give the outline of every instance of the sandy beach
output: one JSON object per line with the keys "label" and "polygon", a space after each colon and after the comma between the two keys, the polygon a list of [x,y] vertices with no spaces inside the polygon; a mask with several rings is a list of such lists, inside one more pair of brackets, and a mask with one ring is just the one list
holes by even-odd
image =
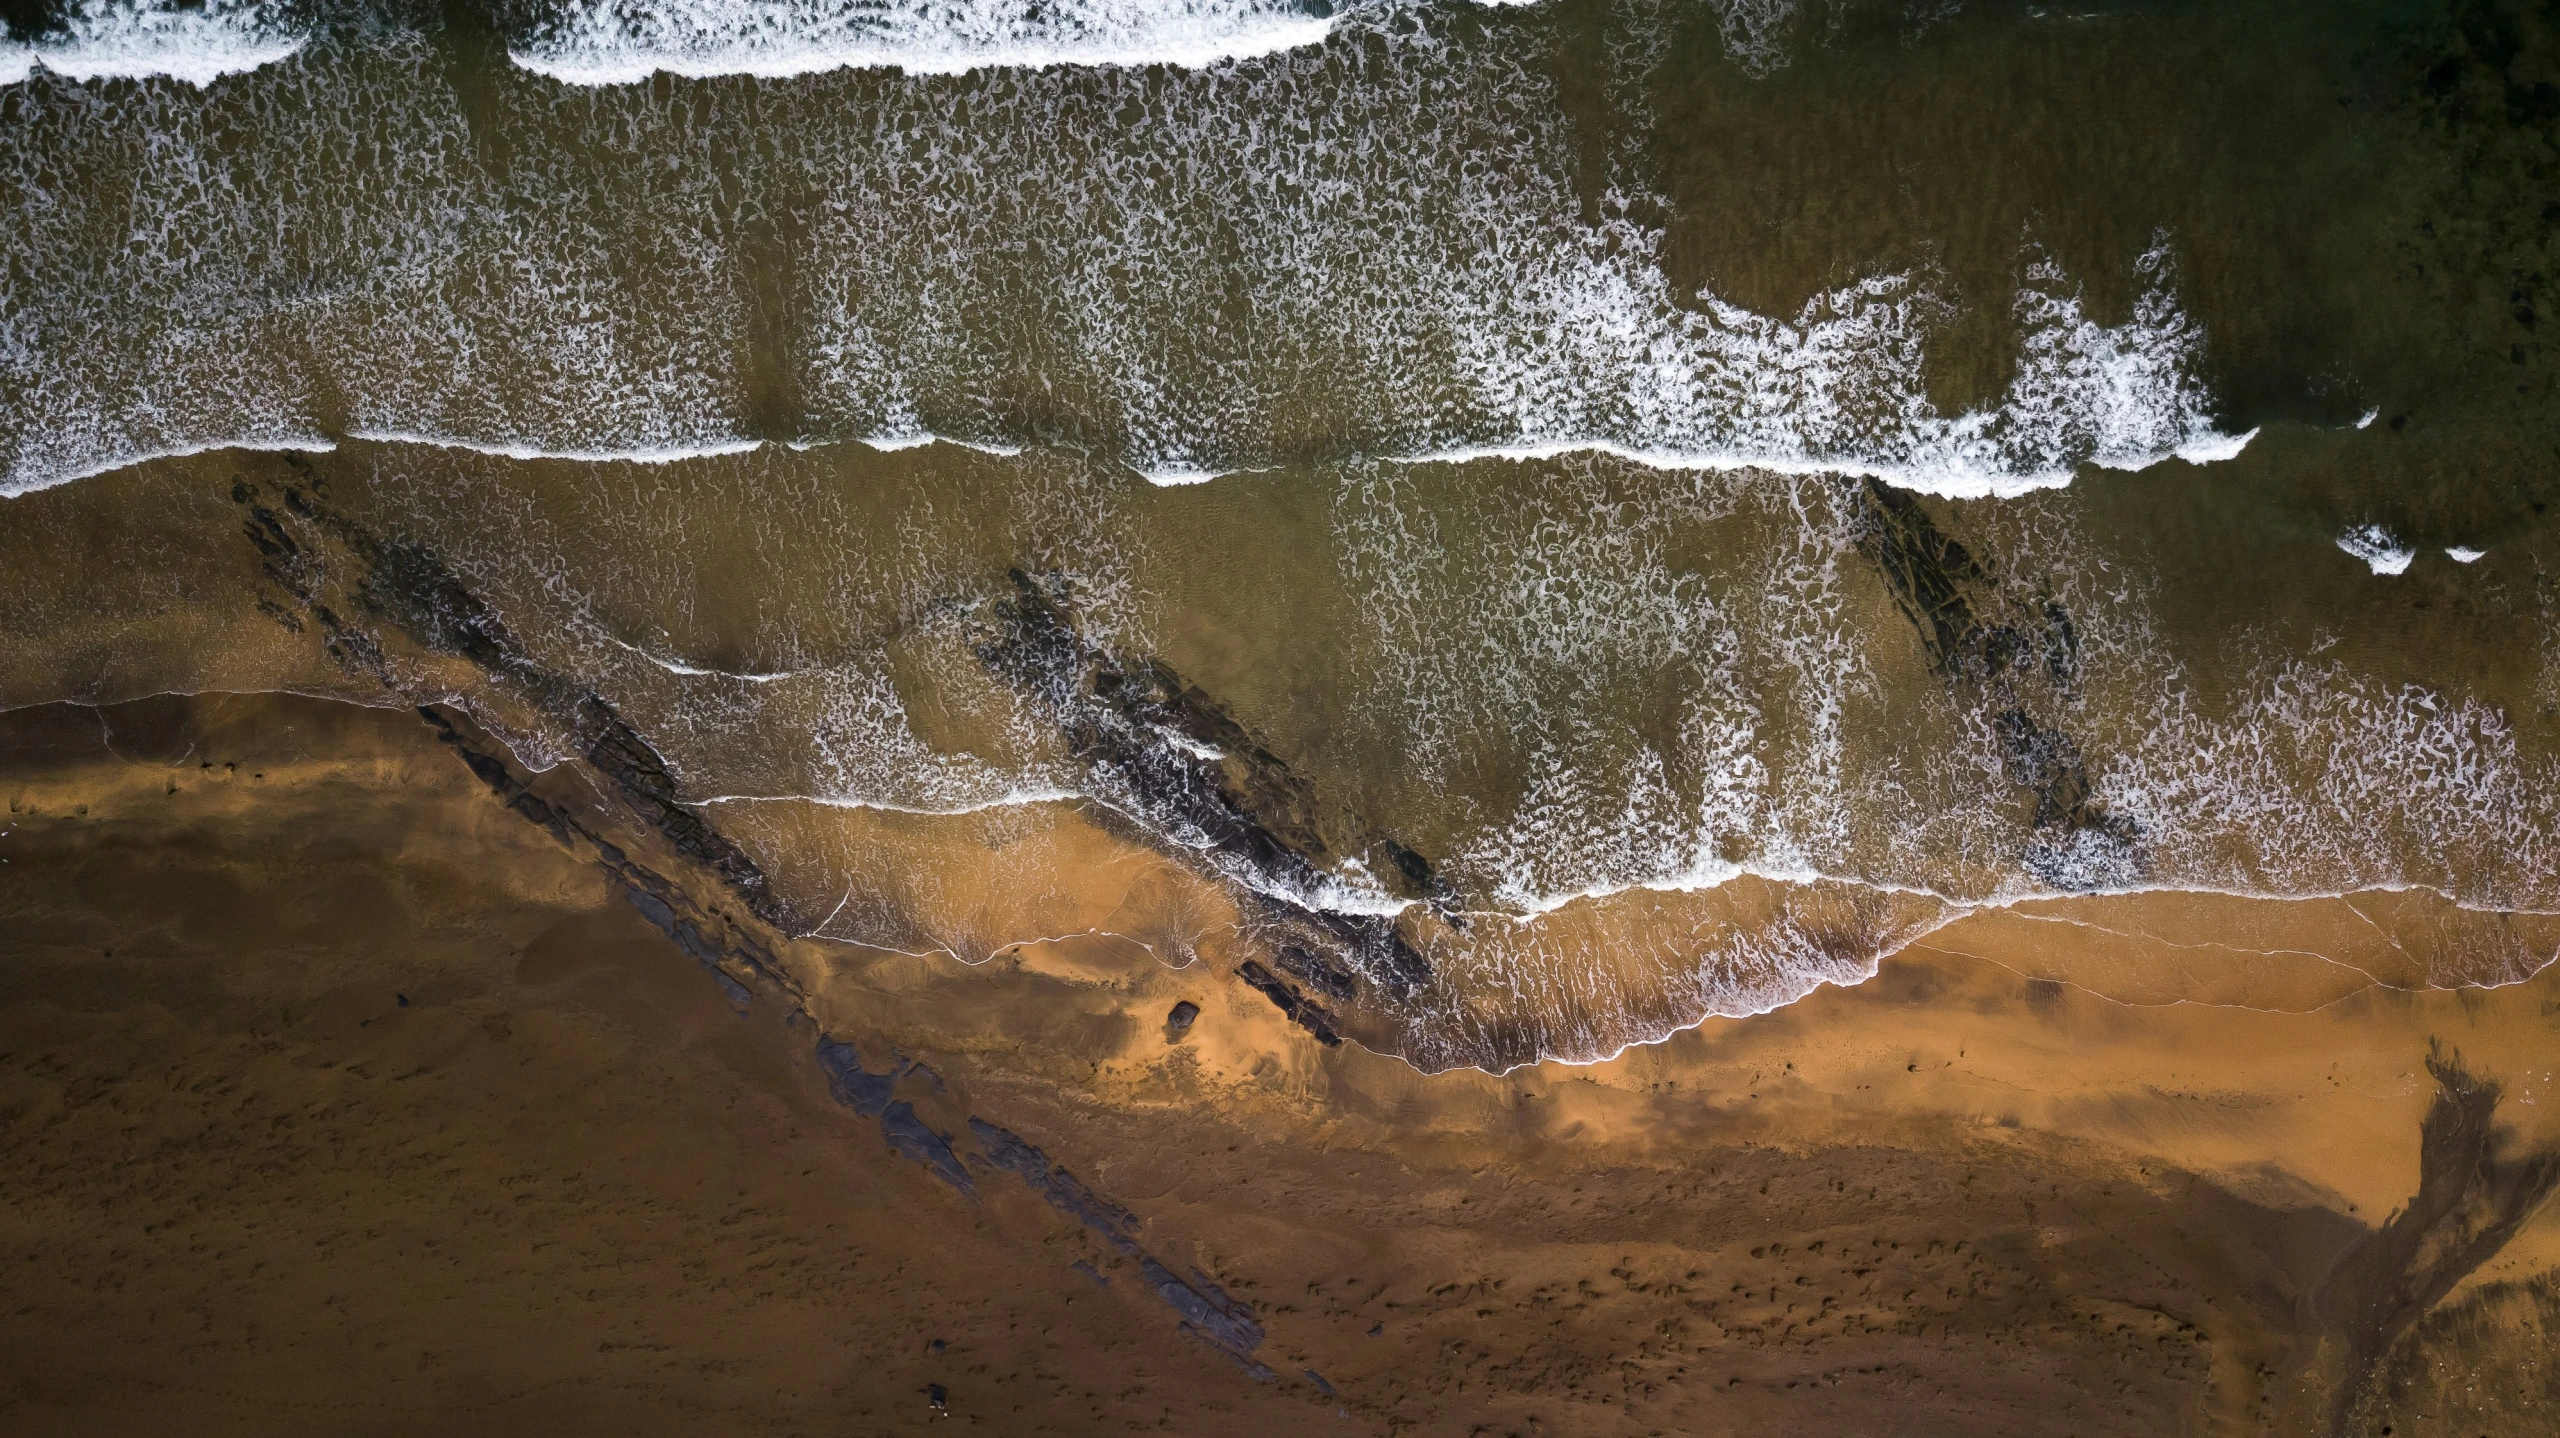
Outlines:
{"label": "sandy beach", "polygon": [[[1350,1043],[1327,1047],[1217,959],[1177,967],[1106,937],[1016,944],[975,965],[772,934],[576,770],[474,774],[468,730],[401,711],[263,695],[35,709],[7,716],[9,986],[0,1006],[9,1393],[17,1432],[909,1432],[948,1422],[996,1432],[1744,1433],[2524,1433],[2560,1412],[2520,1352],[2553,1322],[2560,1224],[2535,1207],[2430,1302],[2375,1300],[2367,1269],[2424,1182],[2474,1185],[2413,1268],[2497,1223],[2495,1190],[2547,1149],[2552,978],[2449,990],[2296,977],[2241,996],[2101,992],[2166,979],[2132,935],[2206,924],[2223,944],[2339,922],[2323,905],[2097,900],[1959,919],[1886,962],[1877,977],[1756,1018],[1716,1021],[1599,1064],[1426,1074]],[[2468,1174],[2421,1178],[2420,1132],[2441,1090],[2429,1047],[2504,1091]],[[2380,1312],[2386,1351],[2346,1359]]]}

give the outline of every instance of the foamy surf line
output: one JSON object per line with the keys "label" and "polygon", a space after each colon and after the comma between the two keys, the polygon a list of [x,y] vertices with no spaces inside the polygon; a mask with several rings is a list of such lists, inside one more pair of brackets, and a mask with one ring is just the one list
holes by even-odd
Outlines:
{"label": "foamy surf line", "polygon": [[289,58],[304,48],[308,37],[294,32],[260,0],[215,0],[192,7],[161,0],[77,0],[61,18],[61,29],[32,42],[0,42],[0,87],[25,82],[40,68],[76,82],[117,79],[177,81],[201,89],[227,76],[246,73]]}
{"label": "foamy surf line", "polygon": [[[838,444],[856,444],[883,454],[941,445],[998,458],[1015,458],[1025,453],[1024,446],[962,439],[933,433],[819,441],[773,441],[739,438],[680,445],[626,448],[559,447],[477,440],[414,431],[361,429],[345,432],[344,441],[435,448],[521,462],[664,465],[747,454],[775,444],[798,454]],[[229,450],[260,453],[330,453],[338,448],[339,440],[321,436],[277,438],[221,438],[138,451],[62,470],[40,469],[23,463],[0,477],[0,499],[8,499],[157,462]]]}
{"label": "foamy surf line", "polygon": [[[1699,894],[1746,880],[1801,887],[1828,883],[1875,893],[1926,899],[1945,906],[1951,916],[2013,910],[2029,905],[2179,895],[2282,904],[2348,900],[2373,893],[2430,895],[2457,910],[2476,914],[2560,917],[2560,907],[2480,899],[2431,883],[2378,879],[2338,887],[2260,888],[2174,880],[2065,889],[2024,884],[1975,895],[1949,894],[1933,887],[1872,876],[1830,872],[1806,865],[1737,864],[1710,860],[1682,873],[1598,883],[1555,893],[1519,895],[1508,908],[1461,910],[1470,920],[1498,920],[1529,929],[1566,910],[1631,894]],[[1000,809],[1066,803],[1094,803],[1132,820],[1179,848],[1200,849],[1165,836],[1126,809],[1085,791],[1049,786],[1025,786],[986,799],[957,801],[946,805],[914,804],[851,795],[727,794],[686,801],[692,807],[765,804],[805,804],[823,808],[896,813],[927,817],[957,817]],[[1225,877],[1273,897],[1331,913],[1388,916],[1431,906],[1427,901],[1363,891],[1338,881],[1317,891],[1269,888],[1222,869]]]}
{"label": "foamy surf line", "polygon": [[591,88],[639,84],[662,72],[691,80],[735,76],[781,81],[842,70],[888,70],[916,76],[955,76],[988,69],[1137,68],[1159,65],[1182,69],[1200,69],[1322,43],[1335,28],[1330,20],[1215,40],[1099,47],[1062,45],[946,50],[875,45],[769,51],[575,56],[511,49],[509,58],[517,67],[563,84]]}
{"label": "foamy surf line", "polygon": [[774,443],[794,453],[803,453],[841,443],[858,444],[884,454],[935,445],[947,445],[1005,459],[1023,454],[1022,446],[964,440],[932,433],[863,438],[844,441],[769,441],[742,437],[689,444],[619,449],[591,448],[552,448],[519,443],[481,441],[409,431],[350,430],[348,439],[377,443],[418,445],[463,451],[518,461],[560,461],[590,463],[668,464],[751,453]]}
{"label": "foamy surf line", "polygon": [[[2076,472],[2062,469],[2016,475],[1987,469],[1895,465],[1863,460],[1729,452],[1689,452],[1630,445],[1604,438],[1467,446],[1376,457],[1381,462],[1406,466],[1545,461],[1580,454],[1599,455],[1666,472],[1763,472],[1801,477],[1836,476],[1871,479],[1905,490],[1951,499],[2007,498],[2070,485]],[[1019,457],[1025,446],[924,433],[869,436],[846,440],[768,441],[743,437],[686,444],[624,448],[555,447],[387,429],[356,429],[345,434],[348,441],[438,448],[521,462],[664,465],[748,454],[772,443],[798,454],[849,442],[885,455],[940,444],[998,458]],[[145,464],[224,450],[325,453],[338,447],[330,438],[220,439],[141,452],[61,472],[29,474],[22,468],[0,480],[0,498],[11,498]],[[2237,435],[2212,435],[2149,456],[2092,458],[2087,464],[2133,473],[2173,459],[2203,466],[2236,458],[2261,432],[2255,428]],[[1189,488],[1232,477],[1282,471],[1287,465],[1246,463],[1232,466],[1130,465],[1145,482],[1157,488]],[[2486,551],[2454,550],[2455,558],[2467,564]]]}
{"label": "foamy surf line", "polygon": [[220,439],[130,454],[82,468],[29,477],[16,469],[0,482],[0,498],[14,498],[156,462],[188,458],[228,450],[265,453],[327,453],[335,451],[337,444],[326,437],[290,438]]}
{"label": "foamy surf line", "polygon": [[644,648],[607,633],[602,636],[610,643],[640,658],[664,672],[683,677],[701,677],[716,678],[757,685],[773,683],[793,678],[810,671],[798,669],[768,672],[742,672],[695,666],[662,657]]}
{"label": "foamy surf line", "polygon": [[1017,457],[1025,451],[1021,445],[963,439],[926,431],[867,436],[848,441],[823,440],[815,441],[800,440],[787,442],[787,446],[796,452],[804,452],[837,443],[856,443],[883,453],[892,453],[942,444],[1003,458]]}
{"label": "foamy surf line", "polygon": [[[1604,438],[1459,447],[1379,458],[1384,462],[1401,465],[1464,464],[1493,461],[1538,462],[1579,454],[1597,454],[1665,472],[1765,472],[1797,477],[1836,476],[1871,479],[1901,489],[1949,499],[2011,498],[2041,490],[2068,487],[2077,470],[2059,469],[2019,474],[1971,467],[1899,466],[1866,460],[1731,452],[1690,452],[1631,446]],[[2122,472],[2138,472],[2174,459],[2197,465],[2226,462],[2239,456],[2261,431],[2255,428],[2237,435],[2211,434],[2173,448],[2133,457],[2092,457],[2085,463]],[[1247,469],[1193,472],[1199,477],[1170,480],[1149,479],[1156,483],[1198,483]]]}
{"label": "foamy surf line", "polygon": [[693,444],[611,449],[557,449],[514,443],[477,441],[415,432],[367,430],[349,430],[348,439],[374,443],[414,445],[462,451],[523,462],[550,461],[660,465],[743,454],[761,448],[764,442],[756,439],[719,440]]}
{"label": "foamy surf line", "polygon": [[894,813],[927,817],[955,817],[1001,809],[1080,801],[1088,797],[1073,790],[1041,788],[1012,790],[990,799],[957,802],[944,806],[902,804],[890,801],[836,796],[731,794],[686,801],[687,806],[701,808],[726,805],[777,804],[806,804],[824,808]]}
{"label": "foamy surf line", "polygon": [[662,73],[697,79],[727,76],[785,79],[840,70],[882,69],[929,76],[995,69],[1175,67],[1197,69],[1323,43],[1362,3],[1330,13],[1290,0],[1071,0],[1034,10],[993,0],[890,0],[876,7],[849,8],[830,0],[587,0],[526,42],[509,49],[514,65],[568,85],[627,86]]}

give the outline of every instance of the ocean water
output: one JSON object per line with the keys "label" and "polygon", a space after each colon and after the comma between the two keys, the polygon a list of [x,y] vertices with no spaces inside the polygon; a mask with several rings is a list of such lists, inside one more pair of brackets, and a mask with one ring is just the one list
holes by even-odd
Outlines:
{"label": "ocean water", "polygon": [[2538,326],[2550,276],[2560,33],[2529,7],[2485,3],[1974,5],[1642,0],[1329,5],[1140,0],[1054,6],[667,0],[515,6],[72,4],[7,11],[0,100],[0,704],[262,687],[466,706],[537,764],[582,753],[601,702],[665,758],[685,800],[750,853],[794,932],[968,960],[1057,935],[1109,936],[1171,961],[1274,966],[1352,1037],[1427,1065],[1594,1058],[1701,1019],[1786,1004],[1981,906],[2204,892],[2278,906],[2388,890],[2428,902],[2429,982],[2504,982],[2549,960],[2539,916],[2560,909],[2560,590],[2546,517],[2560,432]]}

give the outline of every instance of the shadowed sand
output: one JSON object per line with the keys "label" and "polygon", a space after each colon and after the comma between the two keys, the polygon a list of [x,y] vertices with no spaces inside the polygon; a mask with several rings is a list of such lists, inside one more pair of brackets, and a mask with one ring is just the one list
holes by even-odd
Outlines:
{"label": "shadowed sand", "polygon": [[[1600,1064],[1425,1074],[1354,1044],[1326,1047],[1233,973],[1211,912],[1131,854],[1125,892],[1032,898],[1101,916],[954,958],[773,934],[579,764],[474,774],[469,727],[317,700],[213,697],[7,715],[0,904],[0,1225],[0,1398],[13,1432],[902,1432],[947,1421],[997,1432],[2197,1434],[2536,1432],[2556,1410],[2518,1365],[2553,1321],[2560,1228],[2528,1191],[2547,1165],[2553,978],[2431,990],[2431,954],[2480,963],[2482,919],[2404,895],[2280,905],[2176,897],[2053,904],[1957,919],[1886,962],[1877,978],[1747,1020],[1717,1020]],[[996,835],[939,896],[990,934],[1021,933]]]}

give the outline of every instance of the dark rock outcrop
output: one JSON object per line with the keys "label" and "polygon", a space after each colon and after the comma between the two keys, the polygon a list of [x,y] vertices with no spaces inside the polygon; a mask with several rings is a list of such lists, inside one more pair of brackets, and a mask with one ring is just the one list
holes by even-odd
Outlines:
{"label": "dark rock outcrop", "polygon": [[[1187,1279],[1144,1250],[1135,1236],[1140,1221],[1135,1214],[1099,1195],[1013,1132],[974,1116],[968,1122],[988,1166],[1017,1175],[1031,1191],[1096,1234],[1111,1250],[1136,1260],[1144,1280],[1180,1318],[1182,1329],[1227,1355],[1257,1381],[1269,1381],[1276,1375],[1253,1357],[1265,1334],[1251,1307],[1237,1301],[1195,1268]],[[1098,1283],[1107,1282],[1089,1264],[1080,1266]]]}
{"label": "dark rock outcrop", "polygon": [[[680,783],[663,756],[602,697],[537,662],[496,613],[431,551],[408,542],[383,540],[329,506],[324,481],[281,488],[282,513],[262,501],[263,491],[243,479],[230,492],[243,511],[243,534],[260,555],[262,571],[320,625],[327,650],[341,663],[414,700],[432,696],[410,696],[375,636],[328,601],[345,595],[348,608],[399,631],[425,651],[462,657],[574,736],[588,762],[614,785],[621,798],[683,855],[717,875],[760,920],[783,928],[785,917],[760,868],[742,849],[680,800]],[[351,562],[352,579],[332,584],[332,554]],[[268,601],[278,615],[290,612]]]}
{"label": "dark rock outcrop", "polygon": [[1006,1129],[972,1115],[968,1124],[988,1165],[1013,1174],[1055,1208],[1092,1230],[1117,1252],[1134,1256],[1139,1250],[1135,1234],[1140,1220],[1132,1212],[1099,1196],[1065,1169],[1052,1164],[1042,1151]]}
{"label": "dark rock outcrop", "polygon": [[424,704],[415,710],[440,739],[511,811],[548,832],[562,846],[592,859],[624,902],[710,972],[734,1007],[744,1011],[752,1001],[752,992],[731,969],[747,977],[774,982],[780,973],[768,939],[726,912],[700,907],[674,879],[633,860],[623,848],[601,837],[561,806],[534,792],[527,778],[519,775],[500,744],[481,733],[463,713],[445,706]]}
{"label": "dark rock outcrop", "polygon": [[1248,960],[1237,969],[1237,974],[1244,982],[1264,995],[1290,1019],[1305,1029],[1326,1047],[1338,1047],[1342,1042],[1333,1016],[1323,1008],[1300,994],[1258,961]]}
{"label": "dark rock outcrop", "polygon": [[1268,1382],[1275,1376],[1271,1370],[1251,1357],[1265,1333],[1249,1307],[1232,1299],[1216,1284],[1195,1269],[1186,1280],[1152,1257],[1140,1256],[1140,1268],[1148,1284],[1181,1316],[1183,1329],[1225,1353],[1257,1381]]}
{"label": "dark rock outcrop", "polygon": [[[1087,642],[1070,618],[1062,587],[1016,570],[1010,592],[993,607],[993,625],[974,647],[980,662],[1040,708],[1095,777],[1093,789],[1178,853],[1205,855],[1215,870],[1236,882],[1257,920],[1298,956],[1279,960],[1307,982],[1344,1001],[1363,979],[1400,998],[1414,995],[1432,979],[1426,962],[1390,916],[1337,913],[1306,901],[1329,882],[1321,864],[1335,855],[1310,784],[1252,736],[1218,703],[1157,660],[1113,657]],[[1418,853],[1382,838],[1369,845],[1388,859],[1380,875],[1409,898],[1426,899],[1448,916],[1456,913],[1455,895]]]}
{"label": "dark rock outcrop", "polygon": [[1928,667],[1985,714],[2005,774],[2031,798],[2030,839],[2021,860],[2031,873],[2057,889],[2086,889],[2136,878],[2144,871],[2139,828],[2129,817],[2109,812],[2097,798],[2080,748],[2060,724],[2037,715],[2071,692],[2080,672],[2081,635],[2065,608],[2049,599],[2032,602],[2004,593],[1999,581],[1966,547],[1943,531],[1915,497],[1870,478],[1862,482],[1858,539],[1899,608],[1917,631]]}
{"label": "dark rock outcrop", "polygon": [[935,1130],[917,1113],[910,1102],[895,1097],[896,1085],[915,1066],[901,1059],[883,1074],[867,1072],[851,1043],[822,1037],[816,1045],[816,1059],[829,1080],[830,1093],[838,1102],[875,1121],[892,1150],[921,1165],[965,1196],[975,1197],[975,1182],[952,1147],[950,1135]]}

